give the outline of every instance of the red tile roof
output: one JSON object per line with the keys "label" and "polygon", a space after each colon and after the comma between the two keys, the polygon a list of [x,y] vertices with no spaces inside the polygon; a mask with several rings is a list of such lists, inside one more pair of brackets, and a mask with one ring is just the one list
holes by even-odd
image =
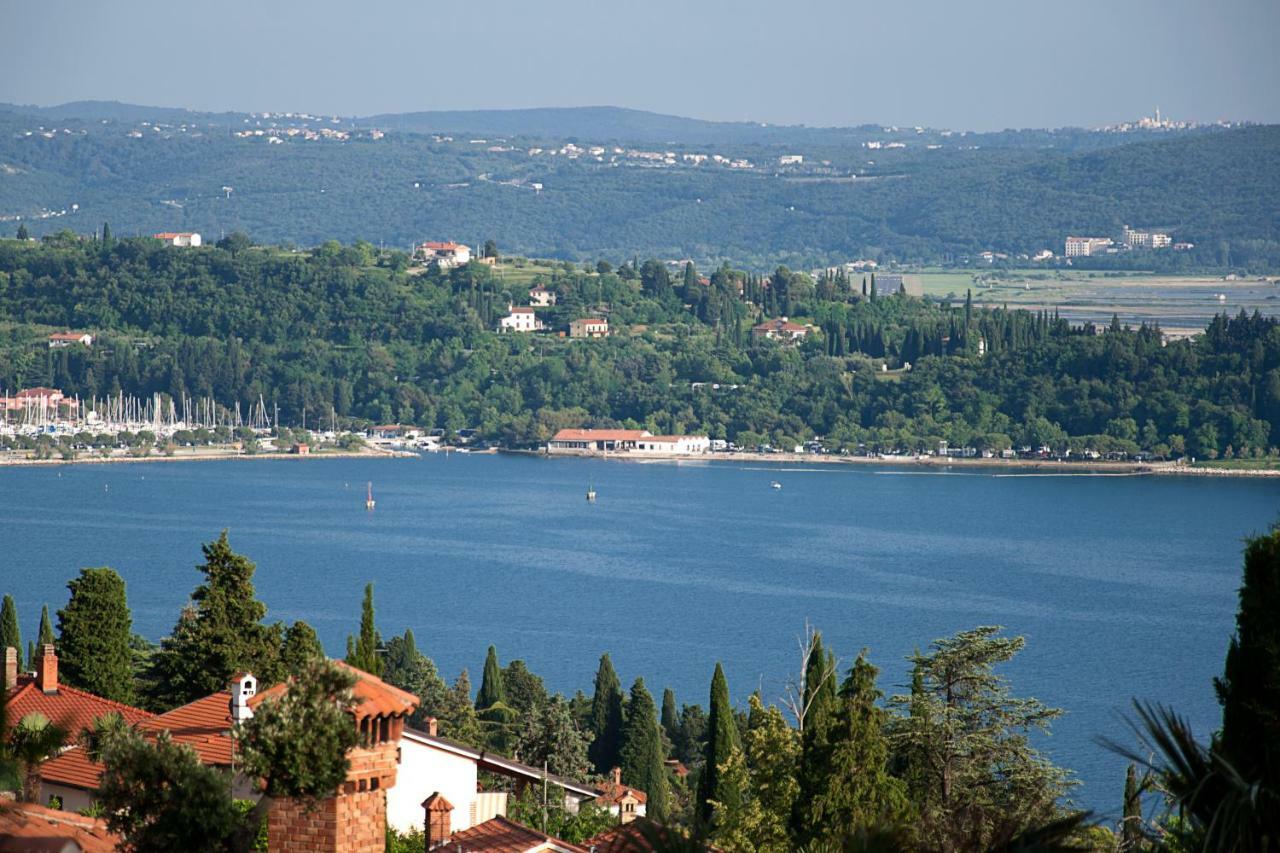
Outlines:
{"label": "red tile roof", "polygon": [[643,804],[647,802],[647,795],[644,791],[614,782],[611,780],[607,780],[599,786],[600,793],[595,802],[607,805],[617,805],[623,799],[629,796],[633,797],[639,803]]}
{"label": "red tile roof", "polygon": [[428,241],[420,244],[421,248],[433,251],[456,251],[463,246],[452,241],[448,242],[432,242]]}
{"label": "red tile roof", "polygon": [[757,325],[753,327],[753,331],[802,332],[807,332],[807,327],[803,325],[798,324],[782,319],[775,319]]}
{"label": "red tile roof", "polygon": [[536,312],[533,307],[515,306],[510,309],[510,314],[532,314]]}
{"label": "red tile roof", "polygon": [[[357,721],[373,716],[383,716],[410,715],[420,703],[417,696],[393,686],[370,674],[338,660],[332,660],[334,664],[348,671],[357,678],[352,692],[356,701],[353,713]],[[287,689],[287,682],[275,685],[257,694],[249,702],[252,709],[268,697],[281,696]]]}
{"label": "red tile roof", "polygon": [[[173,741],[191,746],[205,765],[231,766],[233,745],[229,733],[232,727],[229,691],[220,691],[162,714],[141,719],[138,727],[145,732],[168,731]],[[357,677],[353,692],[356,702],[353,714],[358,720],[377,715],[410,715],[419,703],[416,696],[386,683],[371,675],[337,660],[332,663],[348,670]],[[88,759],[77,746],[44,763],[41,769],[42,779],[85,789],[98,786],[102,767]],[[266,698],[282,695],[288,683],[280,683],[258,693],[248,702],[254,708]]]}
{"label": "red tile roof", "polygon": [[154,239],[169,240],[180,237],[193,237],[195,232],[161,232],[153,235]]}
{"label": "red tile roof", "polygon": [[109,853],[122,844],[122,839],[108,832],[105,820],[85,817],[75,813],[57,810],[30,803],[3,803],[0,809],[0,851],[61,851],[67,849],[67,842],[74,842],[83,853]]}
{"label": "red tile roof", "polygon": [[[585,841],[583,845],[599,853],[647,853],[654,850],[654,841],[664,842],[683,841],[680,836],[663,825],[641,818],[626,824],[606,831]],[[717,851],[709,845],[702,848],[708,851]],[[682,845],[680,849],[688,849]]]}
{"label": "red tile roof", "polygon": [[[195,750],[202,763],[215,766],[231,766],[232,744],[229,734],[231,723],[229,707],[230,694],[224,690],[157,716],[150,716],[140,722],[138,728],[145,732],[168,731],[174,742],[185,743]],[[99,783],[103,766],[88,758],[80,747],[74,747],[41,765],[41,776],[45,781],[83,788],[95,788]]]}
{"label": "red tile roof", "polygon": [[463,831],[453,833],[446,847],[451,853],[531,853],[535,851],[564,851],[568,853],[586,853],[587,848],[567,842],[534,830],[500,816]]}
{"label": "red tile roof", "polygon": [[13,723],[34,712],[38,712],[68,732],[68,742],[74,741],[82,730],[92,728],[94,721],[111,713],[118,713],[129,725],[139,723],[152,717],[150,713],[141,709],[109,700],[61,683],[55,693],[44,693],[31,676],[21,676],[16,686],[10,689],[7,701],[8,719]]}
{"label": "red tile roof", "polygon": [[52,341],[78,341],[88,333],[64,332],[62,333],[54,333],[49,335],[48,339]]}
{"label": "red tile roof", "polygon": [[64,397],[63,392],[58,389],[43,387],[37,387],[18,391],[16,395],[17,399],[44,397]]}
{"label": "red tile roof", "polygon": [[556,433],[552,440],[557,441],[622,441],[637,440],[648,437],[647,431],[643,430],[578,429],[562,429]]}

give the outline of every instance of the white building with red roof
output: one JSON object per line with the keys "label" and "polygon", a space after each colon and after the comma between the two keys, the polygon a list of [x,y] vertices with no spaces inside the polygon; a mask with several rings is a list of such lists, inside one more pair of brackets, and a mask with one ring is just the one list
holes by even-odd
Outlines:
{"label": "white building with red roof", "polygon": [[600,338],[607,337],[610,333],[608,320],[604,318],[582,318],[571,321],[569,325],[569,338]]}
{"label": "white building with red roof", "polygon": [[789,321],[786,316],[758,324],[751,329],[753,337],[766,339],[779,340],[785,343],[793,343],[804,339],[810,331],[809,327]]}
{"label": "white building with red roof", "polygon": [[82,345],[86,347],[91,347],[94,339],[92,334],[81,332],[61,332],[48,335],[48,346],[52,349],[69,347],[75,345]]}
{"label": "white building with red roof", "polygon": [[449,269],[469,263],[472,256],[470,248],[466,245],[451,241],[445,242],[436,242],[428,241],[415,246],[414,256],[425,265],[434,264],[441,269]]}
{"label": "white building with red roof", "polygon": [[198,247],[202,245],[202,239],[200,234],[195,232],[161,232],[153,235],[154,239],[158,239],[167,244],[178,247]]}
{"label": "white building with red roof", "polygon": [[710,437],[695,435],[676,435],[656,436],[646,430],[590,429],[562,429],[549,442],[546,450],[550,454],[633,453],[639,455],[658,455],[665,456],[702,454],[710,450]]}
{"label": "white building with red roof", "polygon": [[534,308],[529,306],[509,306],[509,314],[499,320],[498,332],[534,332],[539,330],[543,327],[541,322],[537,317]]}

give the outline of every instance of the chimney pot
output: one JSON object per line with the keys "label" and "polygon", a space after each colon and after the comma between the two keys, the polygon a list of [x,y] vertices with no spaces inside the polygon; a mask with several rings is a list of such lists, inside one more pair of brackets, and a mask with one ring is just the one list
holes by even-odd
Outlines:
{"label": "chimney pot", "polygon": [[427,717],[426,719],[427,733],[431,736],[438,736],[438,720],[434,717]]}
{"label": "chimney pot", "polygon": [[58,660],[53,644],[44,644],[41,658],[37,672],[37,685],[43,693],[48,694],[58,693]]}
{"label": "chimney pot", "polygon": [[14,647],[6,647],[5,651],[4,688],[7,689],[14,687],[17,682],[18,671],[17,660],[17,649]]}
{"label": "chimney pot", "polygon": [[620,767],[614,767],[612,770],[613,781],[615,785],[621,785],[620,777],[621,773]]}

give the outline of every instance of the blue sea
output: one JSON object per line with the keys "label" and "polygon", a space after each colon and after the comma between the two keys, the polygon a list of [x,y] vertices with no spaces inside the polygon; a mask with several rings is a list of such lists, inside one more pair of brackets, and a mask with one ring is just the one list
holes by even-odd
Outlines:
{"label": "blue sea", "polygon": [[[866,647],[886,695],[906,691],[909,669],[905,656],[959,630],[993,624],[1026,638],[1026,649],[1003,670],[1015,690],[1067,711],[1040,745],[1081,779],[1073,800],[1106,816],[1119,812],[1125,762],[1096,743],[1097,737],[1130,738],[1123,720],[1132,696],[1172,704],[1206,737],[1220,720],[1212,688],[1232,632],[1244,537],[1267,530],[1280,508],[1280,480],[1239,478],[999,475],[983,471],[709,462],[649,464],[507,456],[440,454],[414,458],[141,463],[0,469],[0,589],[16,596],[26,639],[34,636],[41,604],[64,605],[67,581],[83,566],[111,565],[124,576],[137,632],[156,640],[168,632],[199,578],[200,546],[227,527],[234,548],[257,562],[256,587],[273,620],[307,620],[335,656],[358,626],[363,585],[374,582],[378,625],[384,637],[410,628],[449,681],[464,667],[477,679],[489,643],[504,662],[520,657],[555,690],[589,692],[599,656],[608,650],[625,685],[640,675],[658,699],[668,685],[680,701],[706,703],[714,662],[723,662],[736,702],[756,691],[777,702],[798,667],[797,641],[808,623],[818,627],[845,667]],[[367,481],[373,482],[376,510],[364,509]]]}

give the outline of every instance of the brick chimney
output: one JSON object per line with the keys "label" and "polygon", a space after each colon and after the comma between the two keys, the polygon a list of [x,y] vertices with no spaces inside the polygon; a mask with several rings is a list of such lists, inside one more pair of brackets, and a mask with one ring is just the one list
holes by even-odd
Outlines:
{"label": "brick chimney", "polygon": [[438,736],[438,721],[436,717],[426,717],[426,726],[427,734],[431,736]]}
{"label": "brick chimney", "polygon": [[614,767],[612,770],[612,774],[613,782],[615,786],[621,786],[621,782],[620,778],[621,772],[620,767]]}
{"label": "brick chimney", "polygon": [[17,649],[13,647],[6,647],[5,652],[4,677],[3,688],[8,689],[16,685],[18,673],[17,656]]}
{"label": "brick chimney", "polygon": [[430,850],[448,841],[451,835],[451,813],[453,809],[453,805],[437,791],[425,800],[422,804],[426,814],[426,848]]}
{"label": "brick chimney", "polygon": [[58,661],[53,644],[43,644],[42,657],[37,668],[37,685],[44,694],[54,694],[58,692]]}

